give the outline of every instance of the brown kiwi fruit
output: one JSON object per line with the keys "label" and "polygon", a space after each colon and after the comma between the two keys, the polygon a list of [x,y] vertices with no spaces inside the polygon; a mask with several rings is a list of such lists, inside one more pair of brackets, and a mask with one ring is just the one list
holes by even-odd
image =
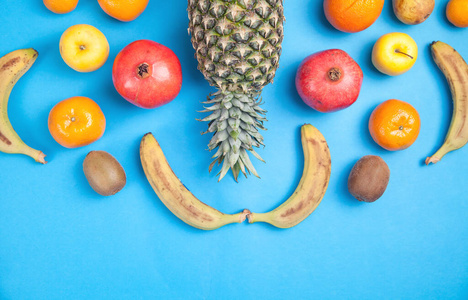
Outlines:
{"label": "brown kiwi fruit", "polygon": [[390,171],[386,163],[381,157],[373,155],[367,155],[358,160],[352,169],[348,179],[348,190],[357,200],[367,202],[373,202],[380,198],[386,190],[390,176]]}
{"label": "brown kiwi fruit", "polygon": [[105,151],[91,151],[85,158],[83,164],[83,171],[91,187],[100,195],[107,196],[113,195],[120,191],[126,184],[126,175],[124,169],[114,157]]}

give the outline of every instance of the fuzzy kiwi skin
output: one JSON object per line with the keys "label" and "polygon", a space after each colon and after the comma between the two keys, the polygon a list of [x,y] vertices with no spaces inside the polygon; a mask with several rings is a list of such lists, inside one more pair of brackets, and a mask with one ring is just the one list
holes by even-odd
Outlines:
{"label": "fuzzy kiwi skin", "polygon": [[83,171],[91,187],[99,194],[105,196],[113,195],[122,190],[126,183],[126,175],[124,169],[114,157],[105,151],[91,151],[85,158],[83,164]]}
{"label": "fuzzy kiwi skin", "polygon": [[386,190],[390,176],[390,171],[384,160],[378,156],[372,155],[367,155],[358,160],[351,170],[348,180],[348,190],[357,200],[367,202],[373,202],[380,198]]}

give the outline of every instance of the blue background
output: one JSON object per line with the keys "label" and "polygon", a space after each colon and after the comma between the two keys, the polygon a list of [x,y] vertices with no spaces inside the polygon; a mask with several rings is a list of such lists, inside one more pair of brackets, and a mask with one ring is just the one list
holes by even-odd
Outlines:
{"label": "blue background", "polygon": [[[264,132],[266,147],[257,150],[268,163],[254,162],[262,180],[252,177],[235,183],[230,174],[218,184],[215,172],[208,174],[211,153],[206,151],[209,136],[200,136],[207,124],[196,121],[206,95],[213,91],[196,68],[196,61],[187,31],[186,1],[151,1],[143,14],[133,22],[122,23],[106,15],[95,1],[81,0],[75,11],[65,15],[56,15],[48,11],[39,0],[1,1],[0,55],[20,48],[35,47],[40,54],[34,66],[18,83],[11,95],[9,113],[13,126],[25,142],[47,154],[48,165],[39,165],[26,156],[0,154],[0,299],[145,299],[159,297],[170,299],[449,299],[468,299],[468,158],[468,147],[449,154],[437,165],[425,166],[422,161],[441,145],[450,121],[452,105],[447,81],[431,59],[429,45],[434,40],[441,40],[451,45],[468,59],[468,29],[458,29],[449,24],[445,16],[446,0],[438,1],[431,17],[422,25],[410,26],[400,23],[393,14],[391,1],[387,0],[381,16],[371,27],[361,33],[347,34],[334,29],[325,21],[320,0],[287,0],[285,4],[286,23],[282,57],[275,81],[263,90],[264,108],[268,110],[268,131]],[[246,207],[255,212],[265,212],[277,206],[295,189],[301,175],[303,163],[299,129],[303,123],[312,123],[327,137],[332,157],[332,172],[328,190],[320,206],[310,217],[292,229],[280,230],[266,224],[233,224],[209,233],[195,229],[176,218],[159,200],[146,180],[139,161],[139,141],[146,132],[154,132],[175,172],[192,192],[203,201],[226,213],[235,213]],[[151,39],[170,47],[179,57],[183,70],[183,85],[179,96],[168,105],[152,110],[144,110],[127,103],[114,89],[111,77],[112,60],[124,46],[137,39]],[[309,53],[338,47],[349,53],[363,68],[364,80],[359,100],[348,109],[331,114],[321,114],[306,106],[295,92],[294,78],[298,65]],[[91,97],[100,105],[107,118],[106,132],[100,140],[84,148],[66,149],[57,144],[48,133],[47,119],[50,109],[60,100],[78,95]],[[386,152],[373,142],[367,129],[368,116],[378,104],[392,97],[409,102],[419,111],[422,124],[420,136],[411,148],[398,152]],[[84,23],[94,25],[106,35],[110,45],[109,59],[103,67],[93,73],[78,73],[67,66],[60,57],[58,43],[61,35],[69,26]],[[377,72],[370,60],[373,43],[383,34],[394,31],[407,32],[419,45],[419,59],[410,71],[398,77],[389,77]],[[391,178],[384,196],[373,204],[359,203],[347,192],[347,177],[354,163],[367,153],[381,156],[391,168]],[[90,150],[105,150],[115,156],[127,171],[127,186],[114,197],[101,197],[90,188],[82,172],[82,161]]]}

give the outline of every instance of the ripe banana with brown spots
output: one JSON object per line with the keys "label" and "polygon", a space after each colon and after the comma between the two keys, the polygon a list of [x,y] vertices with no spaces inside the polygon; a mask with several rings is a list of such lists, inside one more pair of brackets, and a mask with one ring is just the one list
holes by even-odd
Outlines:
{"label": "ripe banana with brown spots", "polygon": [[17,81],[28,71],[35,61],[38,55],[37,51],[31,48],[13,51],[0,58],[0,152],[23,154],[30,156],[38,162],[45,164],[44,155],[41,151],[34,149],[25,144],[14,130],[10,122],[8,115],[8,107],[9,97],[12,90]]}
{"label": "ripe banana with brown spots", "polygon": [[453,110],[451,122],[448,132],[446,135],[444,143],[436,153],[426,159],[426,165],[440,161],[445,154],[463,147],[468,141],[468,65],[457,51],[447,44],[439,41],[431,43],[431,49],[433,58],[437,65],[445,76],[449,84],[452,95],[453,105]]}
{"label": "ripe banana with brown spots", "polygon": [[194,227],[205,230],[213,230],[228,224],[243,222],[250,211],[246,210],[236,214],[225,214],[202,202],[195,197],[182,183],[174,173],[167,161],[159,144],[152,134],[148,133],[142,139],[140,145],[140,156],[143,169],[148,180],[159,198],[168,209],[184,222]]}
{"label": "ripe banana with brown spots", "polygon": [[301,127],[301,138],[304,154],[304,166],[302,178],[293,194],[282,204],[275,209],[267,213],[251,213],[247,215],[249,223],[260,222],[265,222],[280,228],[290,228],[300,223],[312,213],[320,203],[327,189],[331,172],[331,159],[329,149],[325,139],[318,129],[308,123]]}

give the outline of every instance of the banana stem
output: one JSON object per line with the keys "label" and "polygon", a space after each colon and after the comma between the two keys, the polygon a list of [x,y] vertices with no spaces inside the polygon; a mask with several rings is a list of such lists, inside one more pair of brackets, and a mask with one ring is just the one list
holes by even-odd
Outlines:
{"label": "banana stem", "polygon": [[445,155],[449,152],[453,151],[454,149],[447,144],[444,144],[436,153],[431,156],[426,158],[425,163],[426,165],[430,165],[428,164],[432,163],[434,164],[440,161],[444,155]]}
{"label": "banana stem", "polygon": [[246,219],[251,213],[248,209],[244,209],[242,212],[235,214],[225,214],[223,218],[226,224],[237,223],[241,223],[245,221]]}
{"label": "banana stem", "polygon": [[270,223],[270,214],[268,213],[251,213],[247,215],[247,218],[249,223],[262,222]]}
{"label": "banana stem", "polygon": [[22,154],[29,156],[35,160],[37,162],[42,163],[40,164],[44,164],[48,163],[44,159],[46,155],[41,151],[34,149],[26,145],[26,146],[17,153]]}

